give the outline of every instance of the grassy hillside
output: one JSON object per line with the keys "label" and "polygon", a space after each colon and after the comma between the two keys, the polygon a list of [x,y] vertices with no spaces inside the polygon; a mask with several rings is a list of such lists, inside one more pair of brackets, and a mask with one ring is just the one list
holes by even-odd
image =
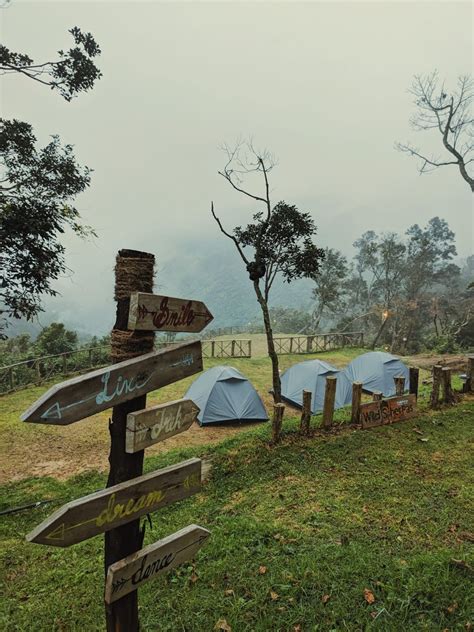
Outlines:
{"label": "grassy hillside", "polygon": [[[210,529],[212,536],[193,562],[139,589],[143,630],[205,632],[214,630],[218,620],[225,620],[233,631],[425,630],[431,631],[472,629],[474,600],[472,547],[474,514],[472,468],[474,402],[472,398],[435,414],[425,412],[414,420],[367,431],[343,429],[333,434],[302,440],[295,433],[297,418],[285,422],[286,434],[280,447],[268,448],[269,424],[246,431],[216,446],[198,446],[147,458],[147,471],[196,455],[213,459],[211,478],[201,494],[152,515],[153,527],[146,530],[146,544],[194,522]],[[42,498],[55,499],[49,506],[0,518],[2,594],[0,628],[5,630],[66,631],[103,630],[103,540],[100,536],[64,550],[25,543],[24,535],[61,504],[103,487],[105,476],[89,472],[62,482],[52,478],[32,478],[0,487],[3,508]],[[41,458],[32,448],[31,459]]]}

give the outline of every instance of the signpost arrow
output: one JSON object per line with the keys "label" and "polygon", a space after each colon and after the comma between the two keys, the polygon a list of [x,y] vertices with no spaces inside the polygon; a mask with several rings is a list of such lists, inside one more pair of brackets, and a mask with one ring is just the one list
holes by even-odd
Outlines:
{"label": "signpost arrow", "polygon": [[109,566],[107,576],[105,590],[105,603],[111,603],[138,588],[150,580],[161,574],[174,568],[183,562],[192,558],[210,535],[209,531],[197,525],[193,524]]}
{"label": "signpost arrow", "polygon": [[132,330],[163,331],[197,333],[201,331],[213,320],[213,316],[209,311],[204,303],[199,301],[156,295],[148,293],[136,292],[131,295],[129,315],[128,328]]}
{"label": "signpost arrow", "polygon": [[127,414],[126,447],[126,453],[135,453],[148,447],[187,430],[196,419],[199,409],[193,401],[188,399],[182,399],[159,405]]}
{"label": "signpost arrow", "polygon": [[201,460],[194,458],[183,462],[119,484],[66,504],[35,528],[27,537],[27,541],[61,547],[66,547],[135,520],[141,516],[197,493],[201,487]]}
{"label": "signpost arrow", "polygon": [[66,425],[82,419],[194,374],[202,370],[202,352],[200,340],[189,343],[181,344],[171,348],[152,352],[66,381],[53,386],[22,415],[21,420],[30,422]]}

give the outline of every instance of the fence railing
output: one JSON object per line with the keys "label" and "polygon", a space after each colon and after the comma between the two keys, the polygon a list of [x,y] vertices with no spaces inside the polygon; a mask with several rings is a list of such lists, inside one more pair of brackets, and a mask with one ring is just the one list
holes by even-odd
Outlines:
{"label": "fence railing", "polygon": [[[110,348],[106,346],[80,349],[53,355],[39,357],[26,360],[6,366],[0,367],[0,394],[11,392],[30,385],[43,383],[58,375],[69,375],[86,371],[104,366],[110,363]],[[214,357],[219,358],[251,358],[251,340],[217,340],[202,341],[203,357],[208,358]],[[181,340],[176,342],[157,342],[155,346],[159,348],[171,347],[183,342]]]}
{"label": "fence railing", "polygon": [[275,350],[277,354],[301,354],[322,352],[347,347],[363,347],[364,341],[364,337],[363,332],[331,332],[333,333],[316,334],[303,336],[283,337],[278,337],[274,338]]}
{"label": "fence railing", "polygon": [[234,358],[250,358],[252,353],[251,346],[251,340],[247,339],[232,339],[230,340],[217,340],[203,341],[202,343],[203,357],[208,358],[216,357],[221,358],[227,357]]}

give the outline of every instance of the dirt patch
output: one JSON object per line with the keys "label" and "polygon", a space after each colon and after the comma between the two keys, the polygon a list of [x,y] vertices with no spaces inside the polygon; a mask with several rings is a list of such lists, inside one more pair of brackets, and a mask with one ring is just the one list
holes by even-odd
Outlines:
{"label": "dirt patch", "polygon": [[421,355],[401,357],[408,365],[424,369],[429,370],[436,364],[452,368],[454,370],[465,371],[467,367],[466,355],[448,354],[436,356],[425,354],[419,354]]}

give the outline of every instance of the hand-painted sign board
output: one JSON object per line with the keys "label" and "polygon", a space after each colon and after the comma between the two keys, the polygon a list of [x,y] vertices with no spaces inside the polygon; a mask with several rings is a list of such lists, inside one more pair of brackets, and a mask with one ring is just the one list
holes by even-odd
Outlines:
{"label": "hand-painted sign board", "polygon": [[128,325],[128,329],[135,330],[180,332],[196,333],[201,331],[214,319],[204,303],[198,301],[162,296],[146,293],[136,292],[131,295]]}
{"label": "hand-painted sign board", "polygon": [[199,409],[191,399],[182,399],[159,405],[127,414],[126,441],[126,453],[134,453],[187,430],[196,419]]}
{"label": "hand-painted sign board", "polygon": [[22,421],[65,425],[83,419],[104,410],[194,374],[202,370],[202,352],[200,340],[189,343],[181,344],[172,348],[156,351],[100,369],[55,385],[33,404],[21,417]]}
{"label": "hand-painted sign board", "polygon": [[148,581],[174,568],[185,561],[193,558],[196,553],[210,535],[209,531],[197,525],[191,525],[109,566],[106,580],[105,593],[105,603],[111,603],[136,590]]}
{"label": "hand-painted sign board", "polygon": [[27,537],[27,541],[61,547],[66,547],[127,523],[163,507],[197,493],[201,487],[201,460],[194,458],[180,463],[119,484],[66,504],[35,528]]}
{"label": "hand-painted sign board", "polygon": [[417,412],[416,405],[416,397],[413,393],[408,395],[397,396],[367,403],[361,404],[360,409],[360,417],[363,429],[381,425],[388,424],[408,419],[415,416]]}

